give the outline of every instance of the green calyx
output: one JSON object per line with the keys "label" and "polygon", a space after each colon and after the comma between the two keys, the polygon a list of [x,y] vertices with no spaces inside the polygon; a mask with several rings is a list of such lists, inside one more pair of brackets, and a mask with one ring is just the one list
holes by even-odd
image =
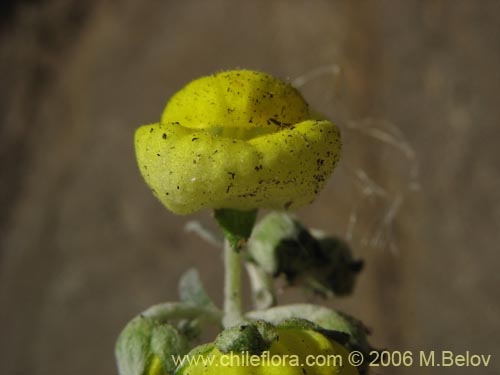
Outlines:
{"label": "green calyx", "polygon": [[264,321],[259,321],[228,328],[219,334],[215,342],[215,346],[223,353],[233,352],[235,353],[248,352],[252,354],[260,354],[270,348],[272,342],[278,338],[278,332],[274,326]]}
{"label": "green calyx", "polygon": [[218,209],[214,211],[215,219],[221,228],[225,236],[230,243],[233,249],[238,250],[246,243],[252,232],[257,216],[257,210],[244,211],[228,209]]}

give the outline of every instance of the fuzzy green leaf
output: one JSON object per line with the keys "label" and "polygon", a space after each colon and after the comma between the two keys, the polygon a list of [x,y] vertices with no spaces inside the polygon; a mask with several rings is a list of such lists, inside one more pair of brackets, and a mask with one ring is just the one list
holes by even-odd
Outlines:
{"label": "fuzzy green leaf", "polygon": [[198,306],[216,309],[216,308],[213,302],[206,292],[204,288],[198,272],[196,269],[193,268],[186,271],[181,277],[179,281],[178,290],[181,301],[186,303],[191,304]]}

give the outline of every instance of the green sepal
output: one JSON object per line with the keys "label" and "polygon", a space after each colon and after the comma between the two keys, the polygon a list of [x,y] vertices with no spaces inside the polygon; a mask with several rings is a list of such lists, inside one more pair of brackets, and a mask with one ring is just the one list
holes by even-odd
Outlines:
{"label": "green sepal", "polygon": [[253,321],[251,324],[255,326],[264,340],[269,345],[274,341],[278,340],[279,336],[276,327],[272,324],[264,320],[256,320],[258,321]]}
{"label": "green sepal", "polygon": [[278,338],[278,334],[275,328],[272,324],[263,321],[259,321],[249,324],[244,324],[227,329],[220,333],[216,339],[215,344],[218,349],[223,353],[227,353],[231,352],[236,353],[249,352],[247,353],[258,355],[270,348],[272,342]]}
{"label": "green sepal", "polygon": [[214,216],[218,224],[221,228],[225,236],[231,244],[232,248],[238,251],[250,236],[257,217],[257,210],[243,211],[231,209],[216,209],[214,212]]}

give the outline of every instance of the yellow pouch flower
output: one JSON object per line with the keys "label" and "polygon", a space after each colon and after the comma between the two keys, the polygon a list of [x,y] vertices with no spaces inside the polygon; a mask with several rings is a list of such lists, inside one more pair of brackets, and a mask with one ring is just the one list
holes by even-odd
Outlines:
{"label": "yellow pouch flower", "polygon": [[330,121],[314,119],[309,113],[308,106],[298,91],[289,84],[263,73],[245,70],[234,70],[220,73],[193,81],[171,98],[164,111],[160,123],[140,127],[135,133],[135,145],[138,164],[142,175],[159,200],[172,211],[179,214],[188,214],[204,208],[248,210],[257,208],[286,209],[295,208],[310,203],[323,187],[339,159],[341,146],[339,130]]}
{"label": "yellow pouch flower", "polygon": [[287,327],[277,327],[277,337],[271,344],[269,349],[259,354],[239,353],[233,352],[223,353],[216,347],[209,347],[205,350],[195,351],[185,365],[177,369],[176,375],[196,375],[200,374],[211,375],[248,375],[252,374],[271,375],[355,375],[359,374],[358,369],[349,364],[348,358],[349,352],[345,347],[317,331],[310,329]]}

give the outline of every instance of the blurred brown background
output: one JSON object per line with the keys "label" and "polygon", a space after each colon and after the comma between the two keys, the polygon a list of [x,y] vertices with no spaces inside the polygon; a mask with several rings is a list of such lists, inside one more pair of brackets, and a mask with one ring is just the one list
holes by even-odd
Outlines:
{"label": "blurred brown background", "polygon": [[[197,266],[213,297],[220,302],[222,275],[219,252],[182,229],[190,217],[177,217],[163,209],[148,190],[135,167],[132,133],[139,124],[157,121],[167,98],[191,79],[219,70],[242,67],[262,70],[296,82],[312,105],[333,118],[343,131],[345,147],[340,167],[316,202],[298,213],[307,224],[346,237],[367,264],[353,296],[330,303],[362,319],[373,331],[372,344],[398,350],[449,350],[494,355],[490,368],[417,368],[375,369],[374,374],[498,374],[500,370],[500,276],[498,259],[500,218],[500,126],[500,1],[229,1],[108,1],[46,0],[3,3],[0,38],[0,373],[6,375],[115,374],[113,347],[118,332],[130,318],[153,303],[176,298],[176,281],[184,269]],[[308,301],[312,298],[287,291],[280,301]],[[210,225],[209,213],[203,212],[194,217]]]}

